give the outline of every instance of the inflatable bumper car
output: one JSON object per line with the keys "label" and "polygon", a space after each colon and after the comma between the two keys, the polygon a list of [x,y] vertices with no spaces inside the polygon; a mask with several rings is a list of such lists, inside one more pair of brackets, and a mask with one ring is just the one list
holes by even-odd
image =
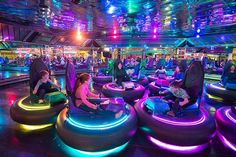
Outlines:
{"label": "inflatable bumper car", "polygon": [[148,79],[145,77],[140,77],[142,78],[137,79],[139,78],[135,78],[131,79],[132,82],[142,85],[143,87],[147,87],[149,82],[148,83]]}
{"label": "inflatable bumper car", "polygon": [[[213,102],[209,101],[209,103],[214,104],[216,102],[218,102],[229,105],[234,105],[236,102],[236,84],[228,83],[226,82],[224,85],[220,83],[215,83],[207,84],[206,87],[206,95],[208,99],[209,100],[213,100]],[[227,72],[233,63],[231,62],[229,62],[229,63],[225,65],[224,71],[222,77],[224,83],[224,78],[228,77],[227,76]]]}
{"label": "inflatable bumper car", "polygon": [[[65,144],[79,151],[84,152],[88,152],[92,153],[118,149],[119,147],[123,147],[128,144],[131,138],[136,132],[136,124],[137,120],[136,118],[136,114],[132,106],[128,105],[116,98],[112,98],[109,105],[107,107],[114,110],[118,108],[122,108],[124,112],[122,116],[118,119],[106,118],[96,115],[88,115],[88,113],[82,110],[78,109],[70,109],[70,111],[67,109],[62,110],[58,117],[57,122],[56,128],[59,136]],[[113,140],[106,140],[108,137]]]}
{"label": "inflatable bumper car", "polygon": [[[122,98],[111,98],[108,105],[99,105],[99,109],[104,109],[108,110],[117,111],[123,110],[123,114],[119,118],[115,119],[114,117],[107,117],[103,115],[96,114],[84,111],[82,109],[75,107],[75,106],[72,100],[72,94],[69,98],[69,107],[62,110],[57,119],[56,129],[59,136],[66,145],[71,149],[76,150],[77,153],[84,155],[108,154],[115,153],[121,150],[127,145],[131,138],[135,134],[137,127],[136,125],[137,121],[136,114],[132,106],[126,104]],[[98,104],[104,101],[108,100],[108,98],[103,98],[97,99],[88,100],[92,103]],[[67,94],[73,93],[74,88],[67,88]],[[72,87],[73,81],[71,83],[70,79],[65,79],[69,81],[67,83],[68,87]],[[67,76],[71,77],[73,75],[69,74]]]}
{"label": "inflatable bumper car", "polygon": [[[149,140],[153,143],[164,149],[176,152],[183,153],[192,153],[198,151],[202,149],[207,145],[209,141],[213,136],[215,132],[215,126],[213,118],[206,111],[201,108],[199,109],[197,98],[201,95],[203,83],[203,70],[200,62],[194,62],[185,73],[185,77],[183,81],[183,87],[188,93],[190,97],[189,103],[182,107],[181,106],[182,111],[178,115],[174,117],[168,116],[164,113],[169,110],[169,106],[166,102],[159,98],[155,97],[148,98],[139,102],[135,104],[135,109],[138,115],[140,123],[140,127],[142,131],[146,134]],[[193,73],[197,71],[199,73]]]}
{"label": "inflatable bumper car", "polygon": [[236,90],[231,90],[227,89],[220,83],[210,83],[212,84],[207,84],[206,87],[206,94],[208,99],[211,99],[217,102],[223,103],[227,103],[227,104],[231,105],[236,103]]}
{"label": "inflatable bumper car", "polygon": [[112,82],[112,76],[96,76],[94,77],[93,78],[93,88],[96,89],[102,89],[102,87],[104,84]]}
{"label": "inflatable bumper car", "polygon": [[[11,118],[15,121],[21,124],[27,125],[31,125],[35,126],[35,130],[37,127],[41,129],[44,125],[46,127],[56,122],[56,118],[61,110],[66,107],[67,101],[67,100],[64,94],[60,92],[52,92],[54,93],[49,93],[45,95],[45,103],[41,104],[37,104],[35,100],[38,98],[34,95],[29,96],[21,99],[17,101],[11,106],[10,111]],[[38,81],[40,71],[43,70],[47,70],[46,66],[41,59],[37,58],[39,59],[35,59],[30,68],[30,82],[31,90]]]}
{"label": "inflatable bumper car", "polygon": [[[131,103],[138,99],[142,98],[144,94],[145,90],[145,89],[142,85],[135,83],[128,82],[124,84],[123,83],[123,88],[119,88],[115,83],[108,83],[104,85],[102,89],[102,93],[107,97],[122,97],[125,101],[126,102]],[[131,84],[130,88],[129,85],[127,84]]]}
{"label": "inflatable bumper car", "polygon": [[225,146],[230,148],[235,151],[236,151],[236,135],[235,137],[236,129],[236,108],[234,107],[222,107],[216,111],[215,118],[216,123],[217,127],[217,134],[219,138],[220,138],[222,142]]}

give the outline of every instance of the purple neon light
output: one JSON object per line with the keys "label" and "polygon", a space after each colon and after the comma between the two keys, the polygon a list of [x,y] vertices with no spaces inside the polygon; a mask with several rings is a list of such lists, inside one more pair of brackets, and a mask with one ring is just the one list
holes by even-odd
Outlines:
{"label": "purple neon light", "polygon": [[230,112],[231,109],[227,109],[226,111],[225,109],[225,113],[226,117],[230,119],[230,120],[236,124],[236,119],[235,119],[231,116],[229,112]]}
{"label": "purple neon light", "polygon": [[179,146],[166,143],[165,143],[154,138],[150,136],[148,136],[148,138],[151,142],[160,147],[164,149],[179,153],[192,153],[197,152],[205,148],[208,144],[205,144],[193,146]]}
{"label": "purple neon light", "polygon": [[[159,117],[158,117],[154,115],[152,115],[153,118],[164,123],[171,124],[171,125],[184,126],[189,126],[198,125],[202,123],[206,120],[206,112],[204,111],[202,111],[203,115],[200,117],[201,118],[195,121],[184,121],[178,122],[180,121],[175,121],[167,119],[166,119]],[[141,106],[143,109],[144,104],[143,106],[144,102],[142,102]]]}
{"label": "purple neon light", "polygon": [[218,130],[217,134],[219,138],[220,138],[222,142],[225,146],[230,148],[234,151],[236,151],[236,145],[227,140]]}

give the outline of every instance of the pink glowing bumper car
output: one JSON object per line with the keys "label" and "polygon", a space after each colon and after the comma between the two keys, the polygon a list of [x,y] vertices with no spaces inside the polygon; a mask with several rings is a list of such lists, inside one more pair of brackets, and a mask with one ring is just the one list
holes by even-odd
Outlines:
{"label": "pink glowing bumper car", "polygon": [[141,85],[136,83],[128,82],[123,84],[123,87],[120,87],[114,83],[108,83],[104,85],[102,89],[102,93],[107,97],[122,97],[125,101],[126,102],[131,103],[129,102],[134,102],[134,101],[143,97],[145,90],[145,88]]}
{"label": "pink glowing bumper car", "polygon": [[101,87],[107,83],[113,82],[112,81],[112,76],[97,76],[93,77],[93,87],[94,89],[98,89],[98,90],[103,88]]}
{"label": "pink glowing bumper car", "polygon": [[[215,124],[213,119],[208,112],[202,109],[193,110],[187,109],[182,111],[181,116],[173,117],[166,115],[166,113],[169,109],[169,105],[159,99],[159,98],[152,97],[145,100],[143,100],[134,105],[137,112],[139,118],[140,126],[141,130],[146,134],[148,139],[153,143],[161,148],[171,151],[182,153],[191,153],[199,151],[205,148],[208,144],[211,139],[214,135],[215,131]],[[198,105],[194,104],[193,106]]]}
{"label": "pink glowing bumper car", "polygon": [[232,150],[236,151],[236,135],[235,137],[236,129],[236,107],[222,107],[216,111],[215,118],[216,123],[217,127],[217,134],[221,140],[223,144],[227,147],[232,149]]}

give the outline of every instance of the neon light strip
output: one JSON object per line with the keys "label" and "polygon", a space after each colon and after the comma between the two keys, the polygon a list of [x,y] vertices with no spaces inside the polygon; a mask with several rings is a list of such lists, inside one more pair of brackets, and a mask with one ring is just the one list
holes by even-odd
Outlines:
{"label": "neon light strip", "polygon": [[19,125],[22,130],[25,131],[39,130],[45,128],[52,126],[54,124],[50,124],[36,125],[29,125],[21,124]]}
{"label": "neon light strip", "polygon": [[70,117],[67,120],[70,124],[76,127],[89,130],[104,130],[116,127],[120,125],[126,121],[128,120],[129,116],[130,115],[125,115],[125,116],[118,120],[112,123],[101,125],[89,125],[77,122]]}
{"label": "neon light strip", "polygon": [[219,97],[215,96],[212,95],[207,93],[207,95],[209,98],[219,102],[223,102],[223,99]]}
{"label": "neon light strip", "polygon": [[[171,125],[184,126],[189,126],[198,125],[202,123],[206,120],[206,115],[204,111],[201,112],[203,112],[203,116],[199,119],[195,121],[186,121],[182,122],[170,120],[155,116],[156,115],[152,115],[153,118],[164,123],[171,124]],[[143,102],[141,107],[143,108],[143,106],[144,102]]]}
{"label": "neon light strip", "polygon": [[[209,85],[213,88],[216,88],[220,90],[227,90],[223,87],[221,87],[214,85],[216,84],[211,84]],[[220,84],[220,83],[219,82],[219,84]]]}
{"label": "neon light strip", "polygon": [[150,136],[148,136],[148,138],[151,142],[160,147],[164,149],[169,150],[180,153],[192,153],[197,152],[201,150],[207,146],[209,144],[205,144],[193,146],[181,146],[173,145],[166,143],[165,143],[154,138]]}
{"label": "neon light strip", "polygon": [[69,145],[64,145],[62,148],[69,154],[73,156],[86,157],[100,157],[107,156],[113,154],[115,154],[123,150],[129,143],[130,142],[128,142],[124,144],[115,148],[103,151],[95,152],[91,152],[79,150],[73,148],[68,146]]}
{"label": "neon light strip", "polygon": [[19,107],[25,110],[31,111],[44,110],[51,108],[50,107],[50,105],[40,106],[29,106],[25,105],[22,103],[24,99],[28,98],[27,97],[23,97],[25,98],[20,99],[18,103]]}
{"label": "neon light strip", "polygon": [[231,109],[227,109],[226,111],[225,109],[225,113],[226,117],[230,119],[230,120],[236,124],[236,119],[235,119],[231,116],[229,112],[230,112]]}
{"label": "neon light strip", "polygon": [[225,146],[230,148],[234,151],[236,151],[236,145],[227,140],[218,130],[217,134],[219,138],[220,138],[222,142]]}

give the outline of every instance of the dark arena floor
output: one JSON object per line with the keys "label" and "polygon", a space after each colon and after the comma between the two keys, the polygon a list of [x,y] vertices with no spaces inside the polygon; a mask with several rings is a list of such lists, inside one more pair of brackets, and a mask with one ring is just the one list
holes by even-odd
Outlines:
{"label": "dark arena floor", "polygon": [[[27,128],[27,126],[21,126],[15,122],[10,118],[9,113],[10,108],[14,101],[22,97],[26,96],[29,92],[29,88],[28,83],[23,83],[5,87],[0,90],[0,103],[1,107],[0,112],[0,123],[1,127],[0,132],[0,149],[1,157],[55,157],[74,157],[78,156],[78,152],[69,148],[59,139],[55,130],[53,126],[46,129],[40,130],[32,131],[33,128]],[[217,136],[210,142],[210,146],[200,152],[192,154],[183,154],[171,153],[159,148],[148,141],[142,133],[138,130],[135,136],[129,144],[126,149],[114,156],[121,157],[175,157],[181,157],[185,156],[194,157],[235,157],[236,153],[222,145]],[[202,104],[207,110],[211,112],[212,116],[214,116],[215,108],[208,105],[204,102],[204,99],[202,99]],[[63,88],[64,86],[64,78],[62,77],[55,78]]]}

